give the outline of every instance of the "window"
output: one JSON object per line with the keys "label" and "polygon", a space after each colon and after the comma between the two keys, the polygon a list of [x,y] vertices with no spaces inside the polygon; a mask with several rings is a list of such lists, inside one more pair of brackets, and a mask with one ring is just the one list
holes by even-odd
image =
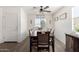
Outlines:
{"label": "window", "polygon": [[79,32],[79,7],[73,7],[72,10],[72,19],[73,17],[72,22],[72,27],[73,31],[78,32]]}
{"label": "window", "polygon": [[41,27],[41,21],[46,19],[43,17],[45,16],[40,15],[37,15],[35,19],[35,27]]}

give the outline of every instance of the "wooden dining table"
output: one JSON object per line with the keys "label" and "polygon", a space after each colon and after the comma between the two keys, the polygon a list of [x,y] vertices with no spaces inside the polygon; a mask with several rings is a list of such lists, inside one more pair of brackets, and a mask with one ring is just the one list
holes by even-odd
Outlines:
{"label": "wooden dining table", "polygon": [[[37,38],[38,40],[37,35],[31,35],[29,36],[30,38],[30,52],[32,52],[32,39],[37,40]],[[52,50],[54,53],[54,35],[50,35],[50,45],[52,45]]]}

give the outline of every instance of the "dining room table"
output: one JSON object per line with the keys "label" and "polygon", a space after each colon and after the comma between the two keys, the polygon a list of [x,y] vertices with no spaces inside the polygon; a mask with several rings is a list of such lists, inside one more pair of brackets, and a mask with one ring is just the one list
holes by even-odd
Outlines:
{"label": "dining room table", "polygon": [[[37,40],[38,38],[37,34],[33,35],[28,36],[30,37],[30,52],[32,52],[32,40]],[[52,45],[52,50],[54,53],[54,35],[50,35],[50,41],[49,39],[50,42],[51,47]]]}

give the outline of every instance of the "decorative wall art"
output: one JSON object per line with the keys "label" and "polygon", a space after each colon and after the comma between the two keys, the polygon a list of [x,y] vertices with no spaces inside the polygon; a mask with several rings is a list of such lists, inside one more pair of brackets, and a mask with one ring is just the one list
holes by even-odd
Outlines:
{"label": "decorative wall art", "polygon": [[67,13],[62,13],[64,14],[60,15],[60,20],[68,19],[67,18]]}

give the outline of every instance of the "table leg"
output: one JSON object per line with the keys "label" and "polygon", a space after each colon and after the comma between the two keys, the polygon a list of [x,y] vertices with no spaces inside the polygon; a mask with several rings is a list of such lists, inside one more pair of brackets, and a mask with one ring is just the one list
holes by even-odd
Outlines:
{"label": "table leg", "polygon": [[52,47],[54,53],[54,37],[53,40]]}
{"label": "table leg", "polygon": [[52,37],[52,50],[54,53],[54,37]]}
{"label": "table leg", "polygon": [[30,40],[30,52],[32,52],[32,46],[31,37]]}

